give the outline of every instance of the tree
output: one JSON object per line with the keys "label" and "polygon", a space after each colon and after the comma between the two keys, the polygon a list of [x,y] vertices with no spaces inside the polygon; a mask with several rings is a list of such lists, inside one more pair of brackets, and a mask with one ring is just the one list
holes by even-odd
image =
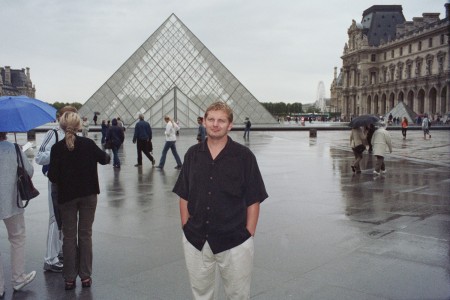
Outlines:
{"label": "tree", "polygon": [[270,102],[266,103],[261,103],[269,112],[270,113],[275,116],[280,116],[292,114],[297,113],[301,113],[303,112],[301,103],[289,103],[287,104],[283,102],[271,103],[273,102]]}
{"label": "tree", "polygon": [[62,107],[66,106],[70,106],[68,105],[75,107],[78,111],[82,106],[82,104],[77,102],[70,103],[56,102],[52,104],[49,105],[52,105],[58,112]]}

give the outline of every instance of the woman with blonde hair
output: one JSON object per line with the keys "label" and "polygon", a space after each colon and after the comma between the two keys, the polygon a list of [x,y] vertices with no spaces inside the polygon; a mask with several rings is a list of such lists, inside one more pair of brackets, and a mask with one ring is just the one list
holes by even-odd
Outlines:
{"label": "woman with blonde hair", "polygon": [[165,135],[166,141],[163,149],[161,158],[159,164],[156,168],[161,169],[163,169],[165,164],[166,158],[167,153],[170,148],[171,150],[177,163],[176,169],[180,170],[182,166],[182,163],[177,151],[175,144],[176,142],[176,132],[180,129],[178,125],[173,121],[172,121],[170,117],[166,115],[164,118],[164,120],[166,123]]}
{"label": "woman with blonde hair", "polygon": [[77,136],[77,133],[81,127],[81,121],[79,115],[73,112],[65,112],[60,119],[60,126],[65,132],[65,138],[52,146],[48,176],[51,181],[57,185],[59,194],[58,201],[62,221],[64,262],[63,271],[63,276],[65,280],[65,290],[73,290],[76,286],[76,279],[79,275],[83,287],[90,287],[92,283],[92,229],[97,203],[97,196],[100,192],[98,179],[97,164],[107,165],[110,161],[110,156],[102,150],[89,138]]}

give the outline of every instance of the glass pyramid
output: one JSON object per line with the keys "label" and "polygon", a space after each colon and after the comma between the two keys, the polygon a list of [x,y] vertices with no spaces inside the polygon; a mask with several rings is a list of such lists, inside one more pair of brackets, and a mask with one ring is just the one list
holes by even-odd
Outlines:
{"label": "glass pyramid", "polygon": [[137,121],[139,113],[143,113],[146,119],[154,128],[165,128],[164,115],[170,115],[178,122],[182,128],[197,128],[197,116],[203,116],[206,109],[210,104],[218,100],[226,102],[234,110],[234,125],[243,124],[246,117],[250,118],[252,124],[277,124],[276,120],[236,78],[173,13],[87,101],[80,110],[80,115],[90,117],[96,112],[100,112],[100,119],[109,119],[120,117],[125,124],[133,127]]}

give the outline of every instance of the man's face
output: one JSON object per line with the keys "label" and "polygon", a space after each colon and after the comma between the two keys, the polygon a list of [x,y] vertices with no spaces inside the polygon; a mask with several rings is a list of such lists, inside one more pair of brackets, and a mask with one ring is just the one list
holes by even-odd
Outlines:
{"label": "man's face", "polygon": [[208,138],[213,139],[220,139],[226,136],[231,129],[233,124],[228,120],[227,114],[223,111],[218,110],[216,111],[209,111],[204,123],[205,123],[205,127],[207,132]]}

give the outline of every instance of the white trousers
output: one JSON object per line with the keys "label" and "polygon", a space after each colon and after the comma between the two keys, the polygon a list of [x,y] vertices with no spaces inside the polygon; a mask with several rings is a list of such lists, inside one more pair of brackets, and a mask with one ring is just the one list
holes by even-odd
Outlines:
{"label": "white trousers", "polygon": [[195,247],[191,245],[183,234],[183,243],[185,258],[190,280],[193,296],[195,300],[213,300],[215,296],[216,276],[216,268],[218,268],[228,300],[246,300],[250,298],[250,292],[251,278],[253,266],[254,248],[253,236],[240,245],[228,250],[217,254],[213,254],[207,241],[200,252]]}
{"label": "white trousers", "polygon": [[[8,239],[10,243],[10,249],[11,269],[12,283],[24,282],[26,274],[24,273],[25,267],[25,227],[24,214],[20,213],[9,218],[3,220],[7,230],[8,234]],[[1,253],[0,254],[0,294],[4,293],[4,274]]]}
{"label": "white trousers", "polygon": [[49,217],[49,224],[47,238],[47,249],[44,258],[44,262],[51,265],[56,264],[59,260],[58,255],[62,250],[62,234],[58,228],[54,212],[54,208],[52,198],[52,190],[51,186],[52,182],[48,181],[48,195]]}

